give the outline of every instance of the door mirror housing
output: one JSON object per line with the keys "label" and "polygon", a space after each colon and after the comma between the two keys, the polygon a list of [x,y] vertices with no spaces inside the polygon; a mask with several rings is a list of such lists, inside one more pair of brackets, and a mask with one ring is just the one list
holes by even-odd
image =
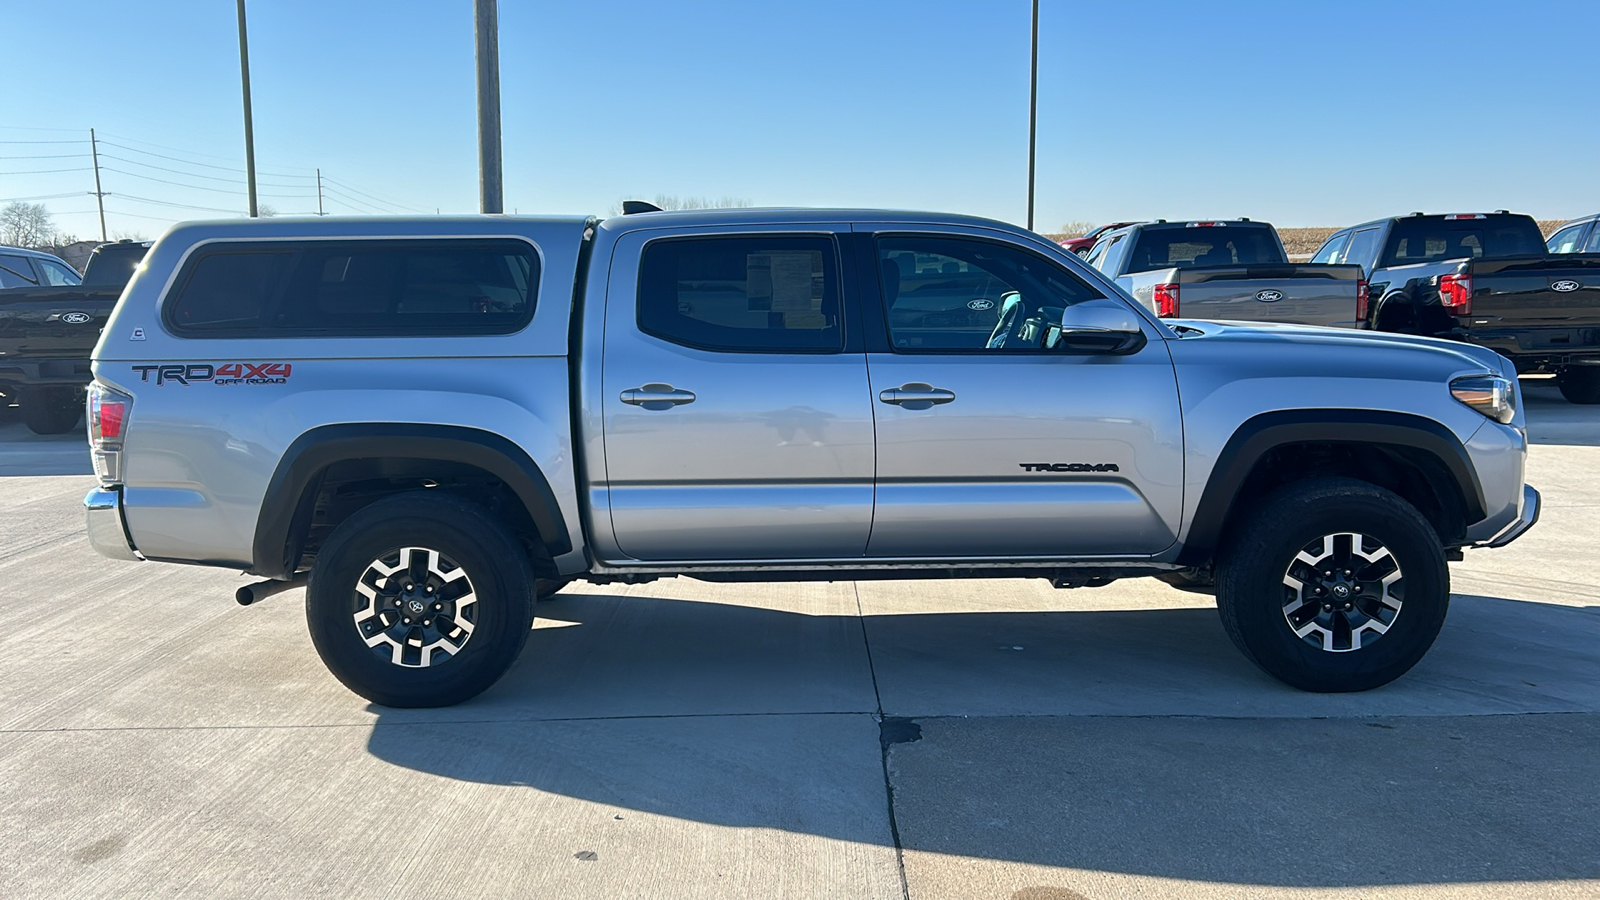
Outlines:
{"label": "door mirror housing", "polygon": [[1085,354],[1090,353],[1124,355],[1136,352],[1149,343],[1140,319],[1134,312],[1114,301],[1091,301],[1067,307],[1061,311],[1059,324],[1052,323],[1046,331],[1043,344],[1045,348],[1061,352]]}

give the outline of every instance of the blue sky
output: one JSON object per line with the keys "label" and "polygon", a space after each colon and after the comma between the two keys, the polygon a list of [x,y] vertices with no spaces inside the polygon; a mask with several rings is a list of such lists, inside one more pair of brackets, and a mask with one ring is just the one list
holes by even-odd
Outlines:
{"label": "blue sky", "polygon": [[[1073,220],[1250,216],[1284,225],[1337,225],[1412,210],[1449,211],[1507,208],[1553,219],[1600,211],[1600,114],[1595,113],[1600,2],[1090,2],[1043,0],[1041,24],[1038,228]],[[528,213],[606,213],[620,198],[666,195],[744,198],[757,205],[903,207],[971,213],[1022,223],[1025,213],[1029,2],[1025,1],[532,2],[500,0],[506,208]],[[172,220],[218,215],[200,208],[244,209],[235,6],[226,0],[1,2],[9,37],[0,72],[0,200],[40,196],[68,232],[97,233],[86,145],[17,142],[85,139],[90,126],[115,147],[101,147],[110,230],[156,235]],[[251,0],[249,11],[258,168],[265,202],[285,213],[315,210],[314,166],[333,179],[330,212],[477,209],[472,3]]]}

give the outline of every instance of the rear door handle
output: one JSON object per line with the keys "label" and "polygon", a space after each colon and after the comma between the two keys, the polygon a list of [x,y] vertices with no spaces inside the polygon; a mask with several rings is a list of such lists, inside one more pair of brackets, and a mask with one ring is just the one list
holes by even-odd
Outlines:
{"label": "rear door handle", "polygon": [[956,397],[953,391],[936,388],[929,384],[913,382],[904,384],[900,388],[882,390],[879,395],[880,402],[897,405],[910,410],[928,409],[935,405],[952,402]]}
{"label": "rear door handle", "polygon": [[642,407],[648,410],[666,410],[678,405],[690,403],[696,399],[696,395],[691,391],[674,389],[672,385],[663,383],[650,383],[638,388],[622,391],[619,398],[623,403]]}

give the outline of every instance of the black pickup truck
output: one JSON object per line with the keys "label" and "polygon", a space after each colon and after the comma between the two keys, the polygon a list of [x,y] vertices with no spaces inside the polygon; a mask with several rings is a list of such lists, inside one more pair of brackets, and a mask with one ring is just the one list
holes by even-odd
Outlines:
{"label": "black pickup truck", "polygon": [[82,278],[62,261],[43,253],[0,247],[0,409],[17,404],[28,427],[38,434],[64,433],[76,428],[83,410],[83,390],[91,378],[89,359],[101,331],[128,280],[150,246],[148,242],[125,241],[100,245],[91,255]]}
{"label": "black pickup truck", "polygon": [[1453,339],[1488,347],[1513,360],[1519,373],[1555,373],[1563,395],[1573,403],[1600,404],[1600,253],[1550,254],[1533,218],[1501,210],[1491,213],[1405,216],[1369,222],[1335,232],[1313,257],[1313,262],[1359,264],[1368,277],[1370,304],[1357,314],[1363,328]]}

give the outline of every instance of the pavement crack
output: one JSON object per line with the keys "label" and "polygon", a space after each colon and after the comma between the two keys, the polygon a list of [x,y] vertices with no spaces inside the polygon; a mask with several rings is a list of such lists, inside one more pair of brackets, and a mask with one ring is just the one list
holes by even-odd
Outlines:
{"label": "pavement crack", "polygon": [[910,900],[903,848],[896,816],[894,790],[889,770],[889,749],[892,744],[917,740],[921,738],[921,727],[911,720],[902,718],[887,719],[884,715],[882,700],[865,621],[866,617],[861,602],[858,582],[852,582],[852,589],[855,595],[864,648],[872,681],[877,709],[876,714],[880,729],[880,755],[885,791],[888,822],[894,849],[903,900]]}

